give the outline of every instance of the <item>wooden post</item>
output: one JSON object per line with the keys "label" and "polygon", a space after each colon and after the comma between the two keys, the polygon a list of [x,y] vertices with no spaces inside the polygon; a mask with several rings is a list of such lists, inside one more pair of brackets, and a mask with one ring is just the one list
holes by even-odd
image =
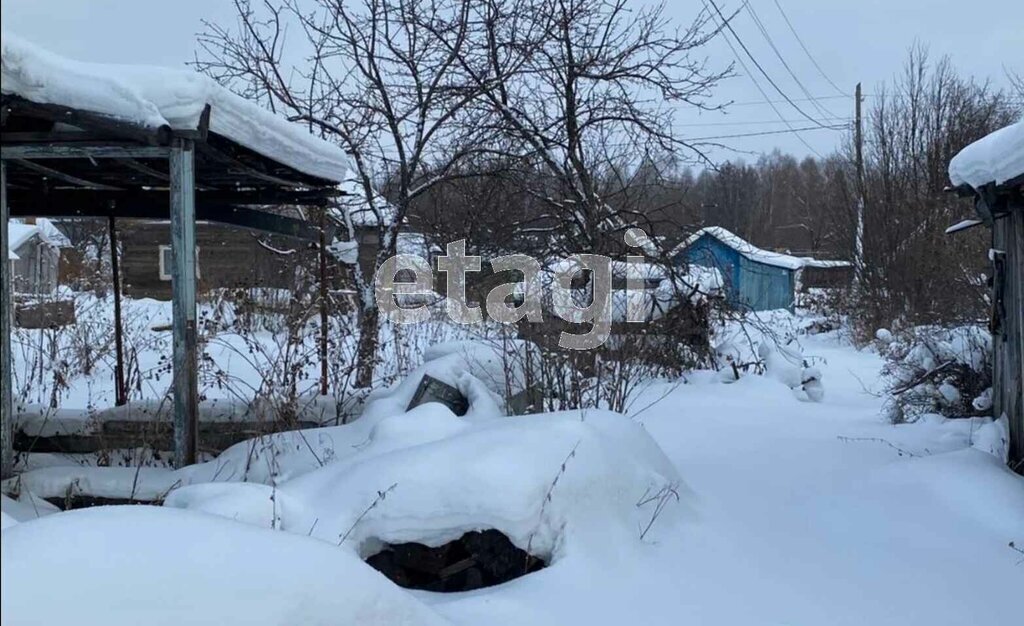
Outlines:
{"label": "wooden post", "polygon": [[855,90],[855,157],[857,192],[856,225],[854,259],[854,271],[855,283],[859,287],[863,279],[864,257],[865,209],[865,190],[863,152],[863,132],[861,106],[862,100],[861,84],[857,83]]}
{"label": "wooden post", "polygon": [[11,349],[11,263],[9,258],[9,245],[7,191],[6,164],[0,159],[0,298],[2,302],[0,306],[0,390],[0,453],[0,475],[5,479],[13,474],[13,404],[12,399],[13,377]]}
{"label": "wooden post", "polygon": [[194,190],[194,144],[192,140],[175,138],[169,158],[172,270],[173,372],[174,436],[174,465],[179,468],[197,462],[197,424],[198,420],[197,371],[195,195]]}
{"label": "wooden post", "polygon": [[[122,318],[118,242],[116,232],[115,217],[111,214],[108,219],[109,242],[111,250],[111,260],[114,306],[114,328],[116,360],[115,369],[115,406],[121,406],[127,404],[127,391],[124,366],[123,331]],[[113,210],[115,204],[111,201],[111,209]]]}
{"label": "wooden post", "polygon": [[324,396],[328,395],[328,366],[327,362],[328,354],[328,313],[327,262],[327,258],[324,210],[321,210],[320,218],[319,263],[319,302],[320,324],[320,342],[319,351],[321,371],[320,382],[320,394]]}

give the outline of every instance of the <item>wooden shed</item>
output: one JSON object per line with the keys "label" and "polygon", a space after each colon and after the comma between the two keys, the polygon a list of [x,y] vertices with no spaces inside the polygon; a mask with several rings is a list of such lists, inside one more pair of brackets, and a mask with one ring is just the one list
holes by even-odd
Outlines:
{"label": "wooden shed", "polygon": [[[690,264],[717,269],[723,277],[726,296],[731,305],[743,309],[757,311],[793,308],[805,271],[814,273],[819,281],[841,284],[849,271],[850,263],[843,261],[820,260],[808,257],[798,257],[759,248],[724,228],[714,226],[700,229],[677,246],[671,255],[677,264]],[[826,281],[823,277],[835,277],[834,281]]]}
{"label": "wooden shed", "polygon": [[12,291],[17,294],[45,295],[54,293],[57,288],[61,253],[61,249],[68,245],[67,238],[47,219],[29,222],[12,222],[9,226],[9,240],[8,244],[11,267]]}
{"label": "wooden shed", "polygon": [[1006,417],[1009,428],[1009,465],[1024,472],[1024,341],[1024,120],[995,132],[970,145],[953,158],[949,167],[950,180],[959,192],[973,198],[977,217],[950,228],[949,233],[980,225],[991,227],[992,239],[990,254],[992,282],[992,310],[990,324],[993,337],[993,414],[997,419]]}

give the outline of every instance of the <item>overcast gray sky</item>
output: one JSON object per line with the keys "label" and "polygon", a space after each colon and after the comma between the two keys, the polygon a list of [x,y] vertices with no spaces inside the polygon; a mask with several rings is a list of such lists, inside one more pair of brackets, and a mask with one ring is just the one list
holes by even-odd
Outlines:
{"label": "overcast gray sky", "polygon": [[[859,80],[870,97],[876,86],[900,70],[909,46],[916,40],[928,45],[935,57],[949,53],[960,72],[1006,85],[1004,67],[1024,72],[1024,11],[1019,0],[864,0],[838,2],[834,0],[778,0],[800,38],[827,76],[849,95]],[[231,0],[1,0],[3,30],[17,34],[61,54],[87,61],[180,65],[193,57],[195,33],[201,29],[201,18],[216,21],[233,20]],[[722,99],[736,101],[727,114],[695,116],[687,111],[677,119],[678,130],[687,137],[700,137],[783,131],[787,129],[746,74],[723,83],[718,92]],[[852,96],[841,97],[815,67],[790,30],[774,0],[751,0],[751,5],[780,53],[812,96],[828,99],[796,102],[808,114],[822,119],[821,105],[841,124],[852,115]],[[831,151],[842,137],[839,131],[817,130],[799,133],[809,147],[791,133],[721,140],[738,150],[760,152],[777,148],[800,156]],[[735,31],[780,87],[793,99],[807,97],[789,75],[747,11],[733,21]],[[669,14],[684,24],[702,7],[702,0],[668,0]],[[724,65],[735,58],[727,45],[720,40],[706,49],[711,62]],[[788,104],[778,104],[779,112],[795,128],[814,126]],[[773,101],[781,99],[745,57],[750,69]],[[717,2],[726,15],[740,6],[739,0]],[[739,154],[717,151],[714,156],[721,159]]]}

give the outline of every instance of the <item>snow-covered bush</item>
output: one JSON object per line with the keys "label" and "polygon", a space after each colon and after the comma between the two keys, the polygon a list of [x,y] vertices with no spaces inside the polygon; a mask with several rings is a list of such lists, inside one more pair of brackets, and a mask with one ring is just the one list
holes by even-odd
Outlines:
{"label": "snow-covered bush", "polygon": [[988,414],[991,407],[992,364],[991,360],[992,342],[990,333],[980,326],[964,326],[949,328],[922,325],[897,334],[882,328],[875,333],[877,344],[886,361],[883,372],[889,381],[887,388],[890,395],[887,405],[889,418],[895,423],[912,422],[926,414],[940,414],[947,417],[964,417]]}

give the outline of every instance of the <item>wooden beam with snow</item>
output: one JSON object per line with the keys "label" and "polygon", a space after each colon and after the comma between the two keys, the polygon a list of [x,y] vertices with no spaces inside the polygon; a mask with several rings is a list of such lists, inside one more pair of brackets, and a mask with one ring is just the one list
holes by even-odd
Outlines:
{"label": "wooden beam with snow", "polygon": [[14,116],[45,120],[56,123],[61,123],[152,146],[168,146],[174,133],[168,125],[150,126],[130,122],[111,116],[55,104],[33,102],[16,95],[4,94],[2,104],[7,123]]}

